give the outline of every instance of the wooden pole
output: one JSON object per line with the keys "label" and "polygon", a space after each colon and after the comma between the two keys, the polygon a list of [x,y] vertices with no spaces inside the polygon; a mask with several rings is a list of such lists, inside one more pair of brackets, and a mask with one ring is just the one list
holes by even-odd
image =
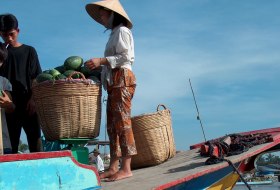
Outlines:
{"label": "wooden pole", "polygon": [[0,155],[3,155],[4,153],[3,143],[2,128],[2,108],[0,108]]}

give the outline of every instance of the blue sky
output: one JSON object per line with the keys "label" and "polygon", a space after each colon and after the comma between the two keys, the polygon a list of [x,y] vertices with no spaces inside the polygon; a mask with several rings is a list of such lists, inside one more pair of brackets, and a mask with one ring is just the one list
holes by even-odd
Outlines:
{"label": "blue sky", "polygon": [[[279,11],[280,1],[276,0],[183,0],[169,1],[163,0],[143,1],[120,0],[134,24],[135,55],[136,59],[133,68],[136,75],[138,84],[133,104],[132,116],[155,112],[158,104],[163,104],[171,110],[175,142],[178,150],[188,150],[190,145],[204,141],[199,122],[196,118],[197,114],[188,80],[191,80],[207,140],[232,133],[280,126],[280,84],[280,63],[280,40],[279,36],[280,26],[280,16]],[[86,4],[92,2],[87,0],[80,1],[76,0],[41,0],[37,1],[27,0],[1,0],[0,13],[12,13],[16,15],[20,23],[20,42],[34,46],[37,50],[43,71],[63,64],[64,60],[71,55],[78,55],[86,60],[93,57],[101,57],[110,32],[104,32],[104,28],[89,17],[84,8]],[[100,139],[104,140],[104,122],[102,122]]]}

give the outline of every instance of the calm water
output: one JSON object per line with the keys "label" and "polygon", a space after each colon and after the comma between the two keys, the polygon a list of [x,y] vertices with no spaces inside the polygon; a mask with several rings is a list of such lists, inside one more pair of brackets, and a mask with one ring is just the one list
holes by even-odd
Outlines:
{"label": "calm water", "polygon": [[[280,190],[280,182],[276,182],[270,185],[250,185],[251,189],[254,190]],[[235,190],[248,190],[248,188],[244,185],[237,185],[232,189]]]}

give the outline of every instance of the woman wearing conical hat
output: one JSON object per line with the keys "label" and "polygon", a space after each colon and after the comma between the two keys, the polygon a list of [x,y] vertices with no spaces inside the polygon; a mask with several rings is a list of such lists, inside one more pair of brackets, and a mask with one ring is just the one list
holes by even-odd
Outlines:
{"label": "woman wearing conical hat", "polygon": [[[87,3],[86,8],[87,13],[96,21],[111,31],[111,34],[105,48],[104,57],[93,58],[85,62],[85,66],[92,70],[97,68],[102,67],[101,81],[104,88],[108,92],[107,107],[107,129],[110,142],[110,153],[111,157],[109,170],[100,174],[100,179],[108,178],[109,181],[113,181],[118,180],[132,176],[131,165],[131,157],[137,153],[132,129],[131,122],[131,101],[133,97],[136,85],[136,80],[133,72],[132,71],[132,65],[134,61],[134,43],[132,33],[131,34],[132,23],[122,6],[118,0],[105,0],[88,4]],[[120,170],[119,167],[119,159],[122,160]]]}

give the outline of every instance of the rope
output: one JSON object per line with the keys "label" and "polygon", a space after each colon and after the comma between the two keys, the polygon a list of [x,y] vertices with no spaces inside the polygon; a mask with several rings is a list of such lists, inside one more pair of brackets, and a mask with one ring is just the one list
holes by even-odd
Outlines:
{"label": "rope", "polygon": [[231,161],[227,159],[223,159],[222,157],[222,160],[228,162],[229,165],[232,166],[232,167],[239,176],[242,182],[246,185],[249,190],[252,190],[248,183],[246,181],[242,176],[241,174]]}

